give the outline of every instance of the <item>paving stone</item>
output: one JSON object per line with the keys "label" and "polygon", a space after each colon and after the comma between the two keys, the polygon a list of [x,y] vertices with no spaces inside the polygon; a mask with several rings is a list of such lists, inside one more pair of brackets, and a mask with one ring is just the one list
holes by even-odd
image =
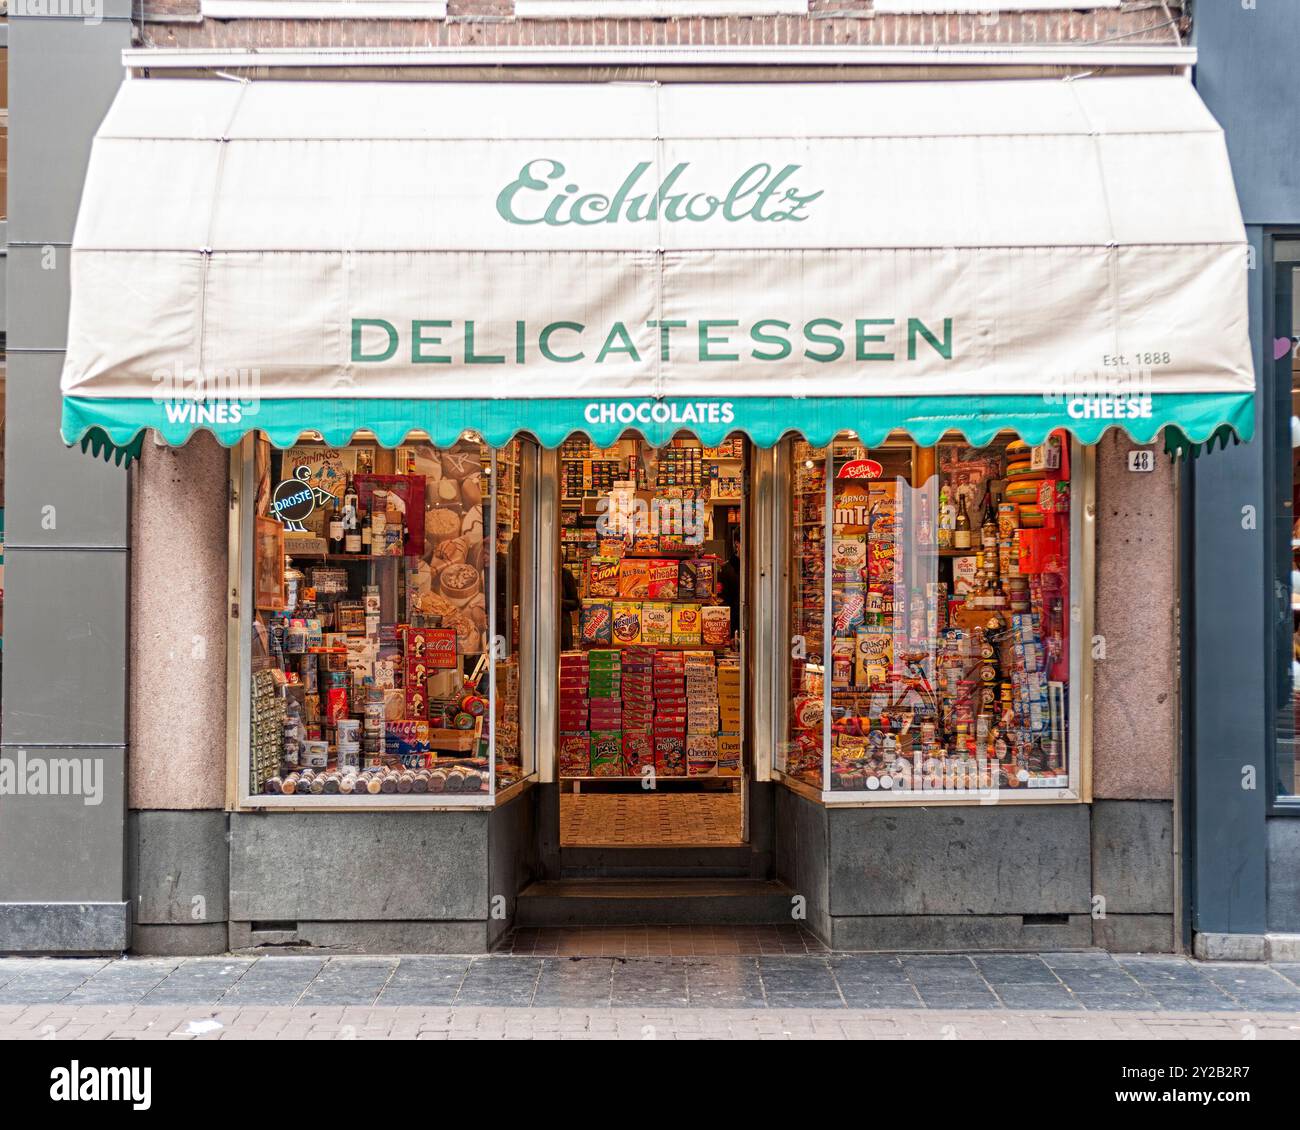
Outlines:
{"label": "paving stone", "polygon": [[837,982],[843,985],[849,982],[878,985],[892,984],[899,985],[910,985],[910,980],[901,960],[897,956],[880,954],[857,955],[834,955],[828,960]]}
{"label": "paving stone", "polygon": [[1036,955],[991,955],[974,957],[974,965],[985,980],[994,985],[1060,985],[1060,981],[1054,972]]}
{"label": "paving stone", "polygon": [[1019,984],[999,984],[994,987],[994,992],[1006,1008],[1035,1010],[1044,1009],[1083,1009],[1076,997],[1059,982],[1051,985],[1039,983]]}
{"label": "paving stone", "polygon": [[488,957],[473,961],[464,978],[456,999],[457,1005],[513,1006],[517,1007],[531,1004],[543,964],[540,959],[513,957]]}
{"label": "paving stone", "polygon": [[856,981],[841,981],[839,985],[841,995],[846,1006],[852,1008],[877,1009],[918,1009],[925,1007],[915,988],[909,983],[868,984]]}
{"label": "paving stone", "polygon": [[926,1008],[935,1010],[948,1009],[966,1010],[971,1009],[995,1009],[1003,1007],[990,988],[937,991],[918,986],[918,992]]}

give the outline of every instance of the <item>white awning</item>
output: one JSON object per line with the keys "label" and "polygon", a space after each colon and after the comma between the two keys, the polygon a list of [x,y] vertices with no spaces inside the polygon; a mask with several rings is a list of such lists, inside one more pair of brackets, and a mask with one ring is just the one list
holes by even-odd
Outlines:
{"label": "white awning", "polygon": [[968,398],[1250,394],[1254,379],[1247,330],[1245,237],[1221,131],[1186,79],[1146,77],[1039,81],[779,84],[604,84],[265,82],[142,80],[125,82],[95,141],[73,247],[71,319],[63,391],[90,424],[96,400],[159,402],[185,396],[187,383],[244,380],[264,402],[755,398]]}

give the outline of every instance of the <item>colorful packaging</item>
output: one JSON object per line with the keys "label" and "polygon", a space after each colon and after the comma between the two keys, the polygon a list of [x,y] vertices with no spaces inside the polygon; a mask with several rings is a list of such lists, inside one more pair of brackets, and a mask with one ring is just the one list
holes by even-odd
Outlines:
{"label": "colorful packaging", "polygon": [[638,601],[613,601],[612,606],[613,625],[612,630],[612,641],[617,646],[635,645],[641,642],[642,603]]}
{"label": "colorful packaging", "polygon": [[[706,558],[701,558],[695,562],[695,582],[694,595],[697,600],[703,601],[711,599],[714,595],[716,576],[716,561]],[[691,594],[681,589],[679,580],[679,598],[686,598]]]}
{"label": "colorful packaging", "polygon": [[384,722],[385,751],[390,755],[397,756],[430,752],[429,722],[421,720],[391,721]]}
{"label": "colorful packaging", "polygon": [[832,548],[831,563],[833,581],[843,583],[859,583],[865,578],[867,563],[867,537],[862,535],[851,535],[832,538]]}
{"label": "colorful packaging", "polygon": [[590,598],[611,598],[618,595],[618,585],[620,570],[620,560],[616,557],[592,556],[587,563],[587,578],[586,595]]}
{"label": "colorful packaging", "polygon": [[[833,631],[836,636],[850,635],[865,623],[867,611],[867,592],[860,586],[846,586],[842,592],[833,594]],[[883,608],[883,592],[878,606]]]}
{"label": "colorful packaging", "polygon": [[672,643],[672,607],[670,603],[662,602],[644,602],[642,606],[641,625],[641,643],[648,645],[668,645]]}
{"label": "colorful packaging", "polygon": [[610,601],[583,600],[580,616],[580,634],[582,642],[587,646],[596,647],[609,646],[612,642],[612,605]]}
{"label": "colorful packaging", "polygon": [[717,774],[721,776],[736,776],[740,774],[742,750],[741,737],[739,733],[722,733],[717,736]]}
{"label": "colorful packaging", "polygon": [[625,728],[622,737],[623,768],[626,775],[639,776],[646,767],[653,768],[655,763],[653,738],[649,729],[631,729]]}
{"label": "colorful packaging", "polygon": [[681,560],[678,564],[678,597],[684,599],[688,599],[696,594],[699,574],[697,560]]}
{"label": "colorful packaging", "polygon": [[699,645],[701,641],[701,605],[694,603],[677,603],[672,605],[672,641],[674,645]]}
{"label": "colorful packaging", "polygon": [[559,772],[561,777],[577,777],[590,775],[590,735],[585,732],[561,732],[559,742]]}
{"label": "colorful packaging", "polygon": [[655,731],[654,744],[656,776],[686,776],[685,738],[678,734]]}
{"label": "colorful packaging", "polygon": [[855,670],[855,684],[860,687],[868,687],[888,682],[893,658],[893,644],[892,631],[868,628],[856,634],[857,648]]}
{"label": "colorful packaging", "polygon": [[711,776],[716,774],[718,767],[718,744],[716,735],[691,734],[686,741],[687,775],[692,776]]}
{"label": "colorful packaging", "polygon": [[679,574],[679,563],[674,560],[653,560],[648,563],[649,573],[647,592],[649,599],[656,601],[672,601],[677,599],[679,594],[678,582]]}
{"label": "colorful packaging", "polygon": [[700,609],[700,637],[702,645],[713,648],[726,648],[731,642],[731,608],[725,604],[720,606],[706,606]]}
{"label": "colorful packaging", "polygon": [[594,777],[610,777],[623,775],[622,745],[622,730],[593,730],[591,734],[590,757],[590,775]]}
{"label": "colorful packaging", "polygon": [[624,558],[620,561],[617,586],[617,596],[624,600],[642,600],[648,598],[651,572],[651,562],[643,559]]}

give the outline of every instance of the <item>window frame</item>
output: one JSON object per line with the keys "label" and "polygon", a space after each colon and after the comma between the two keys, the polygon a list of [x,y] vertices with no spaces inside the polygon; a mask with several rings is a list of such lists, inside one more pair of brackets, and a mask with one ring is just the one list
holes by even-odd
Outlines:
{"label": "window frame", "polygon": [[653,18],[794,15],[807,15],[810,0],[514,0],[514,16],[520,20]]}
{"label": "window frame", "polygon": [[[829,714],[824,736],[822,789],[786,774],[773,760],[772,777],[799,794],[829,808],[945,806],[981,806],[1011,804],[1080,804],[1092,801],[1093,665],[1085,642],[1093,638],[1095,605],[1096,450],[1070,436],[1071,498],[1070,525],[1070,684],[1067,697],[1069,786],[1065,788],[996,791],[992,799],[975,795],[949,797],[937,792],[918,790],[897,792],[830,790],[829,785]],[[790,524],[792,520],[791,477],[788,471],[794,442],[788,435],[778,447],[778,466],[785,469],[777,493],[777,517],[773,531],[778,574],[776,622],[782,640],[789,640],[789,581],[792,566]],[[777,685],[784,688],[776,701],[770,737],[774,754],[788,738],[789,710],[789,648],[782,648]],[[823,640],[829,647],[831,604],[828,598],[823,611]],[[825,542],[830,544],[830,495],[834,481],[828,476]],[[885,443],[906,437],[890,436]]]}
{"label": "window frame", "polygon": [[1112,10],[1121,8],[1123,0],[875,0],[874,9],[877,14],[902,15],[973,14],[980,15],[1042,11],[1061,11],[1098,9]]}
{"label": "window frame", "polygon": [[[498,808],[539,782],[536,704],[529,673],[536,673],[538,603],[536,596],[539,458],[533,457],[526,474],[521,466],[520,513],[526,517],[521,530],[519,745],[524,766],[531,765],[518,782],[497,789],[495,720],[490,732],[488,792],[475,794],[419,794],[385,794],[383,798],[359,802],[345,795],[259,795],[250,792],[252,637],[244,611],[253,607],[255,466],[258,433],[250,433],[230,450],[229,478],[227,650],[227,811],[272,812],[460,811]],[[489,639],[496,637],[496,551],[489,556]],[[485,536],[496,541],[497,487],[493,481],[489,514],[484,514]],[[496,712],[496,660],[489,663],[490,711]],[[489,446],[495,480],[499,449]],[[520,441],[541,450],[529,437],[519,436]],[[426,442],[413,435],[403,442]]]}
{"label": "window frame", "polygon": [[447,15],[447,0],[200,0],[201,15],[208,18],[317,19],[445,19]]}

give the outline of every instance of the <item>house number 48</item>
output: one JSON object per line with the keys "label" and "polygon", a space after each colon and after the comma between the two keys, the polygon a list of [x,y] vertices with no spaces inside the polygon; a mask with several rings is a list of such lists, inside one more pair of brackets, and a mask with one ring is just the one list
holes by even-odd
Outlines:
{"label": "house number 48", "polygon": [[1129,472],[1153,472],[1155,465],[1155,456],[1153,451],[1148,449],[1129,450],[1127,458]]}

